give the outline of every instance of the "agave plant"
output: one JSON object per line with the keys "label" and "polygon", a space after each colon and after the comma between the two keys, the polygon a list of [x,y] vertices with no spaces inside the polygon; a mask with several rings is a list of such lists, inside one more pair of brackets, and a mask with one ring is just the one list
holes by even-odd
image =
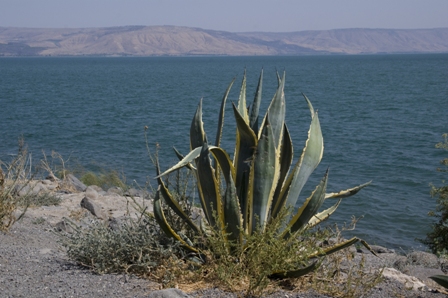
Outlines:
{"label": "agave plant", "polygon": [[435,275],[428,278],[430,278],[440,285],[447,289],[448,289],[448,276],[444,275]]}
{"label": "agave plant", "polygon": [[[162,200],[198,234],[204,233],[204,229],[187,216],[166,186],[161,177],[186,166],[195,173],[200,201],[208,227],[223,235],[227,241],[244,246],[245,235],[250,235],[256,231],[262,232],[270,221],[278,216],[284,208],[294,209],[302,189],[311,174],[321,161],[323,150],[323,139],[317,111],[315,111],[309,99],[303,94],[311,113],[311,122],[306,143],[298,162],[292,168],[293,150],[291,137],[285,122],[286,111],[284,90],[285,82],[285,72],[281,78],[277,73],[278,88],[259,126],[259,110],[262,92],[263,71],[261,71],[253,103],[248,110],[246,102],[246,72],[243,78],[238,103],[232,104],[236,125],[236,143],[232,158],[221,146],[225,107],[228,95],[235,79],[229,85],[223,97],[218,120],[218,126],[214,144],[210,144],[203,127],[201,100],[193,118],[190,129],[190,151],[185,157],[175,151],[181,161],[161,174],[157,163],[157,178],[159,187],[154,202],[154,215],[162,229],[171,237],[175,238],[188,250],[198,252],[192,241],[171,227],[165,217],[162,207]],[[328,169],[320,183],[297,211],[285,220],[283,227],[278,233],[278,237],[288,238],[295,233],[315,226],[328,218],[338,207],[342,198],[353,195],[371,182],[362,184],[352,188],[334,193],[326,193]],[[367,247],[364,241],[355,237],[348,240],[310,255],[309,259],[335,252],[359,241]],[[313,269],[315,263],[307,267],[288,272],[281,272],[281,276],[299,276]],[[324,201],[331,198],[337,199],[336,203],[328,209],[318,212]]]}

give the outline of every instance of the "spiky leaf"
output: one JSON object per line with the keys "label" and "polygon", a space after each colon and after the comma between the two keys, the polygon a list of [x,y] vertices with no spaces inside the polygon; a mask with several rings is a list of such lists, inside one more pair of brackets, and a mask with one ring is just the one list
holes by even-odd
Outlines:
{"label": "spiky leaf", "polygon": [[269,276],[269,278],[274,279],[294,278],[297,278],[305,275],[313,271],[317,268],[318,262],[316,261],[310,265],[306,267],[297,269],[298,270],[294,270],[283,272],[278,272],[273,274]]}
{"label": "spiky leaf", "polygon": [[263,70],[262,68],[260,75],[256,91],[254,98],[254,100],[251,107],[250,122],[250,126],[256,135],[258,135],[258,131],[259,111],[260,106],[262,97],[262,88],[263,74]]}
{"label": "spiky leaf", "polygon": [[257,220],[262,230],[263,230],[267,220],[275,189],[279,174],[278,160],[272,128],[269,121],[266,121],[254,155],[253,166],[252,164],[253,170],[250,177],[251,181],[249,184],[251,187],[249,193],[251,205],[249,209],[252,213],[250,217],[252,232],[256,229]]}
{"label": "spiky leaf", "polygon": [[218,120],[218,124],[215,142],[215,146],[219,147],[222,135],[224,121],[225,107],[227,98],[233,84],[235,80],[235,78],[234,78],[229,85],[226,90],[226,92],[225,92],[221,102],[221,106]]}
{"label": "spiky leaf", "polygon": [[342,199],[339,199],[337,203],[329,208],[313,216],[309,221],[307,225],[307,228],[311,228],[324,221],[328,219],[337,209]]}
{"label": "spiky leaf", "polygon": [[241,88],[237,107],[240,114],[246,123],[248,126],[249,124],[249,117],[247,112],[246,95],[246,71],[245,69],[241,87]]}
{"label": "spiky leaf", "polygon": [[[290,233],[293,233],[301,229],[306,226],[311,218],[316,214],[318,210],[321,206],[324,201],[325,193],[327,183],[328,173],[328,169],[323,178],[311,195],[304,203],[299,209],[294,217],[293,217],[288,225]],[[285,231],[284,236],[290,235]]]}
{"label": "spiky leaf", "polygon": [[202,144],[201,147],[196,148],[194,149],[175,165],[156,177],[157,178],[168,174],[182,168],[183,167],[187,166],[193,161],[197,158],[198,158],[202,150]]}
{"label": "spiky leaf", "polygon": [[195,248],[187,244],[172,228],[168,223],[164,214],[161,203],[160,194],[158,190],[157,192],[153,202],[154,216],[159,225],[166,235],[175,239],[181,243],[183,247],[193,252],[199,252]]}
{"label": "spiky leaf", "polygon": [[440,285],[447,289],[448,289],[448,276],[444,275],[435,275],[428,278],[430,278]]}
{"label": "spiky leaf", "polygon": [[316,252],[316,253],[309,256],[309,258],[314,258],[321,257],[323,256],[332,254],[343,249],[351,246],[358,242],[359,242],[365,247],[373,254],[376,256],[378,256],[365,241],[356,237],[352,237],[354,238],[349,239],[330,247],[326,248],[322,251],[320,252]]}
{"label": "spiky leaf", "polygon": [[[213,227],[222,228],[222,220],[223,216],[222,211],[222,204],[221,200],[219,187],[214,174],[209,155],[209,151],[207,143],[204,143],[199,158],[197,159],[198,183],[198,190],[201,203],[203,209],[209,224]],[[215,214],[218,218],[218,222],[215,221]]]}
{"label": "spiky leaf", "polygon": [[269,121],[272,127],[273,133],[275,137],[274,141],[277,148],[278,148],[281,141],[283,137],[283,131],[285,119],[286,106],[285,105],[284,85],[285,79],[285,74],[284,74],[280,84],[269,106],[262,125],[263,126],[266,121],[269,115]]}
{"label": "spiky leaf", "polygon": [[306,96],[304,96],[308,103],[312,118],[307,140],[301,156],[299,160],[285,182],[278,201],[273,211],[273,216],[276,216],[285,205],[288,208],[294,208],[303,187],[311,174],[321,161],[323,152],[323,139],[317,112],[315,112],[310,102]]}
{"label": "spiky leaf", "polygon": [[292,142],[289,131],[287,128],[286,123],[284,126],[284,134],[281,147],[279,151],[280,157],[280,170],[279,177],[275,192],[273,198],[272,206],[276,206],[277,205],[284,181],[288,174],[293,157],[293,147]]}
{"label": "spiky leaf", "polygon": [[325,195],[325,199],[336,198],[343,198],[351,196],[355,194],[360,190],[365,187],[369,185],[373,181],[369,181],[369,182],[359,185],[349,189],[339,191],[338,193],[328,193]]}
{"label": "spiky leaf", "polygon": [[[257,138],[252,130],[244,120],[235,106],[234,104],[233,107],[234,113],[237,125],[237,132],[234,159],[234,164],[236,172],[236,178],[235,182],[237,189],[237,195],[239,199],[243,214],[243,215],[247,215],[247,193],[250,169],[250,164],[252,161],[254,151],[257,145]],[[244,218],[246,224],[248,219]]]}
{"label": "spiky leaf", "polygon": [[190,150],[193,150],[194,148],[201,147],[206,140],[206,135],[203,127],[202,116],[202,99],[201,99],[198,106],[197,110],[193,118],[190,128]]}
{"label": "spiky leaf", "polygon": [[230,175],[226,188],[224,196],[224,221],[226,232],[228,235],[228,240],[232,241],[242,242],[242,217],[238,199],[236,193],[236,188],[233,180]]}

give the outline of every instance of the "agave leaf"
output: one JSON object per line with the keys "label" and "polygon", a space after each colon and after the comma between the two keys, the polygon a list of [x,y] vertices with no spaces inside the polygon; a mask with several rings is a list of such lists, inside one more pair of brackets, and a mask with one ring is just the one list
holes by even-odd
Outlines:
{"label": "agave leaf", "polygon": [[312,118],[315,113],[315,111],[312,105],[310,100],[308,98],[303,92],[302,95],[305,99],[306,100],[311,113]]}
{"label": "agave leaf", "polygon": [[[173,149],[175,153],[179,160],[180,161],[182,161],[184,159],[184,155],[182,155],[174,146]],[[185,166],[189,169],[193,171],[197,170],[196,169],[192,163],[191,162],[185,165]]]}
{"label": "agave leaf", "polygon": [[200,233],[200,229],[193,222],[189,216],[185,213],[178,203],[172,196],[164,184],[162,183],[163,184],[159,184],[160,188],[160,193],[169,207],[181,218],[192,228],[195,232]]}
{"label": "agave leaf", "polygon": [[[200,229],[193,222],[190,218],[183,210],[176,200],[174,199],[161,178],[161,177],[157,178],[157,179],[159,187],[158,186],[158,191],[160,194],[164,199],[167,204],[175,213],[187,223],[195,232],[200,233]],[[160,173],[160,170],[158,162],[156,162],[156,170],[158,177]]]}
{"label": "agave leaf", "polygon": [[249,124],[249,117],[247,112],[246,95],[246,71],[245,69],[244,74],[242,81],[240,92],[238,103],[238,110],[240,114],[248,126]]}
{"label": "agave leaf", "polygon": [[283,185],[282,191],[273,212],[273,216],[276,216],[281,209],[285,206],[288,208],[294,208],[303,187],[311,174],[321,161],[323,153],[323,139],[320,125],[317,112],[315,113],[310,101],[305,96],[312,116],[312,119],[308,133],[308,138],[299,160]]}
{"label": "agave leaf", "polygon": [[272,128],[269,122],[269,118],[268,118],[263,127],[261,136],[258,142],[257,148],[255,152],[251,174],[249,183],[250,187],[249,195],[250,197],[249,201],[251,205],[249,209],[251,213],[249,217],[252,232],[256,230],[257,223],[263,231],[267,220],[275,189],[279,175],[279,159],[277,155]]}
{"label": "agave leaf", "polygon": [[175,165],[156,177],[157,178],[165,175],[181,168],[187,166],[194,160],[199,157],[202,150],[202,146],[200,147],[198,147],[189,152],[184,158]]}
{"label": "agave leaf", "polygon": [[317,268],[318,262],[316,261],[310,265],[306,267],[295,270],[283,272],[278,272],[273,274],[269,276],[269,278],[274,279],[293,278],[297,278],[307,274],[313,271]]}
{"label": "agave leaf", "polygon": [[334,198],[343,198],[351,196],[355,194],[360,190],[365,187],[369,185],[373,181],[369,181],[369,182],[359,185],[349,189],[339,191],[338,193],[326,193],[325,198],[325,199]]}
{"label": "agave leaf", "polygon": [[232,86],[235,81],[235,78],[233,78],[233,79],[227,88],[222,99],[220,111],[218,121],[218,125],[216,137],[215,142],[215,146],[219,147],[221,141],[223,128],[224,120],[225,109],[226,101],[227,99]]}
{"label": "agave leaf", "polygon": [[448,289],[448,276],[444,275],[435,275],[428,278],[430,278],[436,282],[438,284],[442,286],[447,289]]}
{"label": "agave leaf", "polygon": [[263,74],[263,70],[262,68],[260,75],[256,91],[251,109],[250,120],[250,126],[256,135],[258,135],[258,128],[259,110],[261,102],[262,96],[262,88]]}
{"label": "agave leaf", "polygon": [[318,210],[321,206],[324,201],[325,193],[327,183],[328,173],[328,169],[323,178],[319,184],[313,192],[309,198],[307,198],[303,205],[299,209],[288,225],[288,229],[285,230],[283,234],[284,237],[291,235],[287,232],[293,233],[305,227],[308,223],[311,218],[316,214]]}
{"label": "agave leaf", "polygon": [[307,228],[311,228],[324,221],[330,217],[337,209],[339,205],[342,200],[342,199],[343,198],[339,199],[337,203],[329,208],[313,216],[309,221],[307,225]]}
{"label": "agave leaf", "polygon": [[232,241],[242,242],[242,217],[241,213],[238,199],[236,193],[236,187],[234,182],[231,176],[229,178],[224,196],[224,220],[226,232],[228,235],[228,240]]}
{"label": "agave leaf", "polygon": [[236,142],[234,158],[234,164],[236,172],[236,177],[235,184],[237,188],[237,193],[244,218],[244,222],[247,223],[247,218],[245,217],[247,214],[247,192],[249,179],[248,178],[249,173],[254,151],[257,145],[257,137],[240,114],[234,104],[233,107],[237,127]]}
{"label": "agave leaf", "polygon": [[[235,80],[235,78],[233,78],[233,79],[227,88],[225,92],[221,102],[221,106],[218,120],[218,124],[216,136],[215,141],[215,145],[219,148],[222,136],[222,134],[224,121],[225,107],[228,95],[233,84]],[[215,161],[213,161],[213,165],[212,166],[216,169],[215,172],[216,179],[219,187],[219,185],[221,181],[220,176],[220,171],[218,167],[215,167]]]}
{"label": "agave leaf", "polygon": [[219,147],[211,146],[209,146],[209,149],[213,156],[217,162],[217,163],[222,170],[224,174],[225,180],[226,178],[226,183],[230,183],[230,180],[229,182],[230,176],[235,182],[235,169],[229,156],[225,150]]}
{"label": "agave leaf", "polygon": [[[198,181],[197,181],[200,200],[203,209],[207,219],[209,223],[212,227],[222,228],[223,215],[222,204],[220,195],[220,191],[214,173],[209,156],[209,151],[207,143],[204,143],[199,157],[197,160],[198,178],[197,176]],[[217,216],[218,222],[216,222],[215,215]]]}
{"label": "agave leaf", "polygon": [[284,126],[284,134],[281,147],[280,148],[280,174],[274,195],[272,205],[276,207],[281,191],[282,187],[286,177],[288,174],[293,157],[293,147],[292,142],[289,131],[287,128],[286,123]]}
{"label": "agave leaf", "polygon": [[166,235],[175,239],[180,242],[182,246],[189,250],[193,252],[198,252],[198,250],[191,246],[186,243],[172,228],[168,223],[165,216],[161,205],[161,201],[159,191],[157,191],[154,200],[153,205],[154,203],[153,209],[154,207],[154,216],[159,225]]}
{"label": "agave leaf", "polygon": [[202,146],[206,140],[206,135],[203,127],[202,114],[202,99],[201,99],[198,106],[197,110],[193,118],[190,128],[190,150],[194,150],[193,149],[198,147],[202,147]]}
{"label": "agave leaf", "polygon": [[281,141],[283,137],[283,130],[284,126],[286,109],[285,102],[284,88],[285,76],[285,72],[280,84],[268,108],[268,110],[264,118],[263,122],[261,126],[263,127],[266,121],[268,116],[270,117],[269,121],[272,127],[273,133],[275,137],[274,141],[277,148],[280,146]]}
{"label": "agave leaf", "polygon": [[325,249],[321,252],[317,252],[309,256],[309,258],[313,258],[320,257],[334,253],[343,249],[351,246],[358,242],[359,242],[365,247],[373,254],[376,256],[378,256],[365,241],[356,237],[354,237],[350,239]]}

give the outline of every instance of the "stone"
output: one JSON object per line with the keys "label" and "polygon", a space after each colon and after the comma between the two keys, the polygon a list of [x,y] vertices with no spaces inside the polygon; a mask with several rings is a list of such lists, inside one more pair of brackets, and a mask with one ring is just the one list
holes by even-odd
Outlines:
{"label": "stone", "polygon": [[405,273],[405,269],[408,264],[408,262],[407,257],[403,256],[397,256],[397,259],[394,261],[393,266],[396,269],[400,271]]}
{"label": "stone", "polygon": [[103,220],[107,220],[109,218],[108,217],[98,205],[92,200],[87,197],[84,197],[81,201],[80,206],[81,204],[81,207],[86,209],[92,213],[90,214],[92,214],[98,218]]}
{"label": "stone", "polygon": [[40,194],[41,193],[45,193],[49,192],[49,191],[46,186],[39,181],[31,181],[28,183],[24,184],[20,184],[16,186],[16,190],[18,191],[18,195],[22,197],[29,196],[35,196]]}
{"label": "stone", "polygon": [[98,192],[96,191],[94,187],[90,186],[88,186],[85,191],[86,194],[85,194],[89,199],[94,200],[98,199]]}
{"label": "stone", "polygon": [[71,186],[77,190],[78,191],[82,191],[82,192],[86,190],[87,186],[83,183],[77,178],[72,174],[68,174],[66,177],[67,183],[68,181],[69,186]]}
{"label": "stone", "polygon": [[101,193],[104,192],[103,188],[102,188],[99,186],[95,185],[92,185],[88,186],[88,188],[90,187],[91,188],[98,192],[99,195]]}
{"label": "stone", "polygon": [[421,291],[425,289],[426,289],[426,285],[417,278],[416,277],[407,275],[393,268],[384,268],[382,275],[387,279],[395,280],[396,281],[404,285],[407,289],[411,289],[415,291]]}
{"label": "stone", "polygon": [[56,177],[53,173],[48,173],[50,174],[46,177],[47,178],[45,179],[50,181],[59,183],[60,181],[60,179]]}
{"label": "stone", "polygon": [[152,291],[147,297],[148,298],[186,298],[190,297],[190,296],[178,289],[172,288],[168,289],[165,289],[156,291]]}
{"label": "stone", "polygon": [[409,264],[412,265],[416,266],[416,265],[425,267],[439,269],[440,267],[439,260],[437,256],[431,253],[420,251],[415,251],[413,252],[412,252],[407,255],[407,259]]}
{"label": "stone", "polygon": [[115,186],[113,187],[112,187],[107,190],[107,194],[117,194],[121,196],[123,196],[124,192],[121,188]]}
{"label": "stone", "polygon": [[370,247],[374,252],[378,254],[389,253],[394,253],[395,251],[391,249],[386,248],[378,245],[370,245]]}

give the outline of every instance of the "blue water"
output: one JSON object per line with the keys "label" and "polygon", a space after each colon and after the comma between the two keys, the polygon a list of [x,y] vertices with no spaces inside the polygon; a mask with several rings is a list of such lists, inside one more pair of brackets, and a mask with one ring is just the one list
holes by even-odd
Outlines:
{"label": "blue water", "polygon": [[[364,217],[347,236],[357,235],[371,243],[405,250],[423,247],[414,238],[423,238],[430,228],[432,220],[426,213],[435,207],[435,200],[429,196],[429,182],[439,184],[444,177],[435,170],[440,159],[446,157],[446,152],[434,148],[443,133],[448,132],[448,54],[432,55],[322,56],[286,57],[224,57],[102,58],[0,58],[0,159],[6,159],[17,151],[17,139],[22,134],[33,154],[35,161],[41,158],[43,149],[47,155],[54,149],[71,163],[78,163],[89,169],[98,166],[124,171],[128,182],[135,180],[141,184],[154,175],[154,169],[146,153],[144,127],[148,126],[148,139],[152,149],[157,142],[161,149],[159,154],[164,170],[177,161],[170,147],[174,146],[186,154],[188,147],[189,125],[200,98],[203,98],[205,127],[210,139],[214,139],[217,115],[223,93],[233,77],[238,77],[229,98],[233,101],[237,100],[244,67],[248,74],[248,99],[252,98],[261,68],[264,68],[264,112],[277,86],[275,70],[286,71],[287,123],[293,138],[296,161],[305,142],[310,119],[309,111],[300,93],[305,93],[319,112],[325,143],[324,158],[312,177],[302,198],[317,184],[327,167],[331,167],[328,191],[336,191],[372,180],[373,184],[353,197],[346,199],[331,219],[340,224],[350,221],[352,215]],[[233,119],[230,103],[226,111],[226,126],[224,144],[231,154],[234,137]]]}

